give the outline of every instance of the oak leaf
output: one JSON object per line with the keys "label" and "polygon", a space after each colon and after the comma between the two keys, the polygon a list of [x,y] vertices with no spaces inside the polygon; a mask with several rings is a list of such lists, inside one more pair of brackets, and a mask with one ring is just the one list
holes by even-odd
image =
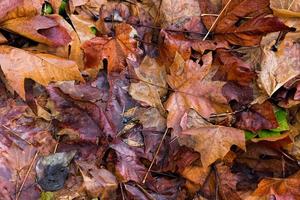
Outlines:
{"label": "oak leaf", "polygon": [[40,84],[45,86],[51,82],[55,81],[74,80],[84,81],[79,72],[77,65],[73,61],[67,60],[48,54],[33,54],[23,50],[3,45],[0,48],[0,62],[1,68],[6,78],[8,85],[14,89],[24,100],[25,98],[24,81],[26,78],[34,80]]}

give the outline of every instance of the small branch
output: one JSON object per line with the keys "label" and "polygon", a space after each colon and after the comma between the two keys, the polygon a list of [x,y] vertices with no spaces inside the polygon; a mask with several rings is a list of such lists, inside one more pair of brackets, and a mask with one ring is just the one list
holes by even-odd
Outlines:
{"label": "small branch", "polygon": [[16,196],[16,200],[19,200],[20,196],[26,181],[33,166],[36,159],[37,159],[39,152],[39,151],[38,149],[34,156],[27,171],[23,181],[18,192]]}
{"label": "small branch", "polygon": [[167,134],[169,129],[167,128],[163,136],[157,149],[155,153],[151,163],[143,179],[142,183],[145,183],[146,179],[147,179],[148,175],[151,170],[152,167],[159,152],[163,142]]}
{"label": "small branch", "polygon": [[204,42],[210,33],[214,28],[220,17],[229,5],[232,0],[229,0],[218,16],[215,21],[214,21],[212,25],[206,34],[203,39]]}

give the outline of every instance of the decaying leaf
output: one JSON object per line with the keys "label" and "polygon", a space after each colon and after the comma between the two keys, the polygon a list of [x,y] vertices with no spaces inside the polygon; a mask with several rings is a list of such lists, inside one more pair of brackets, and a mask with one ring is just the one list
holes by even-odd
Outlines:
{"label": "decaying leaf", "polygon": [[166,74],[165,67],[158,64],[156,60],[148,57],[145,57],[141,64],[139,68],[135,68],[135,72],[138,78],[139,83],[131,83],[129,90],[130,95],[136,100],[143,102],[152,107],[158,108],[163,115],[165,112],[160,98],[164,96],[167,92]]}
{"label": "decaying leaf", "polygon": [[12,87],[24,100],[25,98],[24,81],[26,78],[31,79],[37,82],[42,85],[46,85],[53,81],[75,80],[84,81],[80,74],[77,66],[75,62],[68,60],[63,59],[49,54],[33,54],[23,50],[6,46],[0,46],[0,62],[1,68],[6,78],[8,85]]}
{"label": "decaying leaf", "polygon": [[108,199],[113,198],[115,191],[117,188],[117,181],[115,177],[112,173],[105,169],[100,169],[95,165],[81,161],[80,161],[75,162],[79,165],[81,173],[83,177],[83,185],[87,191],[90,197],[94,198],[101,197],[101,199]]}

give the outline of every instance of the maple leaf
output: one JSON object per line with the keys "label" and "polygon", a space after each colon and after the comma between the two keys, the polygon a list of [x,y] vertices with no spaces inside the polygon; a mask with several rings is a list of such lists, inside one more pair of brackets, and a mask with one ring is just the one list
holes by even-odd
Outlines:
{"label": "maple leaf", "polygon": [[299,176],[300,176],[300,172],[297,172],[297,173],[287,178],[266,178],[264,179],[259,183],[257,188],[248,199],[250,200],[255,199],[269,198],[273,197],[277,199],[299,199],[300,197],[300,192],[298,188],[300,187]]}
{"label": "maple leaf", "polygon": [[191,108],[195,110],[200,114],[205,117],[209,117],[211,114],[229,109],[231,109],[227,107],[227,102],[221,91],[224,84],[224,82],[213,81],[204,80],[206,75],[209,73],[211,64],[212,54],[207,54],[202,57],[203,63],[202,67],[190,60],[185,63],[183,59],[178,53],[173,64],[170,68],[170,75],[167,76],[167,80],[169,85],[175,92],[170,96],[165,105],[165,107],[169,113],[167,119],[167,126],[173,129],[173,134],[178,136],[181,130],[180,123],[181,119],[186,111]]}
{"label": "maple leaf", "polygon": [[245,150],[245,141],[244,132],[241,130],[229,127],[213,125],[207,125],[205,126],[183,130],[181,134],[184,135],[188,135],[188,137],[183,137],[179,139],[180,143],[184,144],[198,151],[201,155],[201,161],[204,167],[207,167],[218,159],[222,159],[230,149],[232,145],[236,145]]}
{"label": "maple leaf", "polygon": [[31,79],[45,86],[51,82],[56,81],[71,80],[75,80],[84,81],[80,74],[77,65],[73,61],[67,60],[48,54],[33,54],[23,50],[3,45],[0,48],[0,62],[1,68],[6,78],[8,85],[12,87],[24,100],[25,98],[24,81],[26,78]]}
{"label": "maple leaf", "polygon": [[82,45],[85,55],[85,65],[88,69],[93,67],[98,68],[99,64],[101,63],[103,59],[107,59],[108,63],[108,73],[115,72],[121,72],[124,68],[126,64],[126,59],[129,55],[134,57],[138,50],[137,47],[137,43],[135,39],[136,31],[128,24],[123,23],[116,25],[115,30],[115,38],[109,37],[96,37],[86,42]]}
{"label": "maple leaf", "polygon": [[157,60],[147,57],[145,57],[139,67],[134,69],[137,76],[140,81],[137,83],[131,83],[129,90],[129,94],[136,100],[140,101],[149,105],[149,106],[158,108],[163,115],[165,111],[160,98],[166,94],[167,92],[166,71],[164,66],[160,66],[156,61]]}
{"label": "maple leaf", "polygon": [[191,52],[191,41],[185,38],[183,34],[171,34],[166,32],[162,30],[161,33],[162,43],[159,47],[159,54],[160,62],[164,63],[166,67],[167,66],[170,66],[174,61],[177,52],[181,55],[184,60],[188,60],[190,58]]}
{"label": "maple leaf", "polygon": [[84,51],[80,48],[81,44],[81,41],[78,34],[69,23],[65,20],[59,15],[51,14],[51,19],[55,20],[59,25],[60,26],[66,30],[69,35],[71,39],[71,40],[67,45],[56,47],[58,46],[50,46],[46,44],[40,43],[36,46],[31,46],[26,48],[22,48],[22,49],[35,52],[42,53],[50,54],[75,61],[81,71],[82,70],[84,69],[83,52]]}

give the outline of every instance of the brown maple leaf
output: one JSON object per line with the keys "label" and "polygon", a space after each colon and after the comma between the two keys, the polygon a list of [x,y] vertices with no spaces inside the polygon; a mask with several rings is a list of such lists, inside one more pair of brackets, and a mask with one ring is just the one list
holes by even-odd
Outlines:
{"label": "brown maple leaf", "polygon": [[126,64],[126,59],[129,55],[134,57],[138,50],[137,46],[137,42],[134,38],[136,34],[136,30],[127,24],[123,23],[115,26],[115,37],[96,37],[86,42],[81,46],[84,51],[85,55],[85,66],[88,68],[98,68],[99,64],[102,63],[103,59],[107,59],[108,63],[108,73],[115,72],[121,72],[124,68]]}
{"label": "brown maple leaf", "polygon": [[169,112],[167,119],[167,126],[174,129],[173,134],[178,136],[181,131],[180,122],[185,112],[191,108],[195,110],[204,117],[208,117],[212,114],[218,112],[225,111],[230,109],[227,104],[226,98],[223,96],[221,91],[224,84],[224,82],[214,81],[205,80],[205,78],[210,71],[212,56],[211,54],[207,54],[202,57],[203,62],[202,66],[190,60],[185,63],[183,59],[178,53],[173,64],[170,68],[170,75],[167,76],[168,85],[175,91],[169,98],[165,105],[166,108]]}

